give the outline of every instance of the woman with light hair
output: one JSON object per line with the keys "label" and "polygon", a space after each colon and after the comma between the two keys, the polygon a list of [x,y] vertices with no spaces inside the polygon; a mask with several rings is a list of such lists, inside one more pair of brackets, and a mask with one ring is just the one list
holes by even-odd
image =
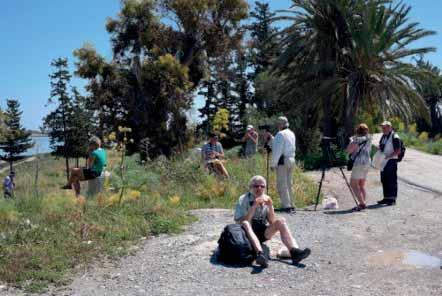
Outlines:
{"label": "woman with light hair", "polygon": [[350,184],[359,202],[358,206],[353,209],[358,211],[366,209],[366,192],[365,185],[371,161],[370,155],[371,151],[371,139],[369,133],[369,127],[364,123],[360,123],[356,129],[356,135],[351,138],[351,141],[346,150],[350,155],[350,156],[353,161],[353,166],[350,179]]}
{"label": "woman with light hair", "polygon": [[83,168],[71,168],[68,184],[62,187],[62,189],[73,189],[77,197],[80,195],[81,188],[80,185],[80,181],[91,180],[96,178],[100,176],[107,162],[105,150],[101,148],[101,141],[97,136],[92,136],[89,140],[89,145],[88,152],[89,156],[87,160],[87,167]]}
{"label": "woman with light hair", "polygon": [[249,191],[240,197],[235,210],[234,218],[237,223],[241,223],[253,248],[257,255],[255,262],[264,268],[268,266],[268,261],[263,252],[261,243],[271,239],[279,231],[283,243],[289,251],[293,264],[297,264],[302,260],[308,257],[312,251],[308,248],[301,250],[291,233],[284,217],[276,217],[272,200],[269,196],[265,194],[266,188],[266,181],[264,177],[260,176],[253,176],[249,182]]}

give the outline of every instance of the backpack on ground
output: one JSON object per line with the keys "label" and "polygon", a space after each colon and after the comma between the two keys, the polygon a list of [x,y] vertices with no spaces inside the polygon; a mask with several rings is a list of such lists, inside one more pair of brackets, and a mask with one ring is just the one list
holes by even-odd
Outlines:
{"label": "backpack on ground", "polygon": [[219,248],[218,260],[224,263],[230,264],[247,265],[251,264],[255,257],[253,249],[248,239],[244,229],[242,228],[240,224],[228,224],[224,229],[218,241],[218,250]]}

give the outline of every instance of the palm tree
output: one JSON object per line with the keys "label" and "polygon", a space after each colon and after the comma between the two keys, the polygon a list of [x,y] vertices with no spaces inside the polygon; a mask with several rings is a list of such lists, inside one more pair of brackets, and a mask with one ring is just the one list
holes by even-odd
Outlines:
{"label": "palm tree", "polygon": [[409,23],[408,18],[410,7],[400,3],[394,6],[392,1],[372,0],[294,0],[290,17],[282,17],[293,22],[284,32],[286,36],[282,42],[283,53],[275,65],[275,70],[287,84],[281,91],[282,97],[299,106],[308,106],[321,113],[324,136],[331,136],[332,116],[346,128],[346,134],[351,133],[360,108],[377,107],[385,116],[393,114],[409,119],[416,111],[425,113],[426,109],[422,97],[416,92],[412,80],[422,76],[422,71],[406,61],[410,57],[435,50],[429,47],[409,49],[409,45],[417,40],[435,33],[418,28],[418,23]]}
{"label": "palm tree", "polygon": [[442,100],[442,75],[439,68],[438,68],[420,58],[416,63],[418,68],[428,72],[428,76],[415,82],[418,92],[424,99],[430,112],[431,125],[430,130],[430,136],[433,137],[442,132],[442,112],[441,108]]}
{"label": "palm tree", "polygon": [[417,22],[409,22],[409,14],[411,7],[400,3],[396,5],[389,3],[388,7],[375,1],[358,1],[356,8],[356,13],[349,21],[352,44],[349,51],[343,52],[343,62],[340,66],[339,76],[342,77],[342,88],[346,99],[345,106],[346,130],[347,134],[351,133],[358,114],[361,108],[374,112],[374,107],[381,111],[383,116],[397,115],[408,121],[417,113],[427,118],[427,110],[424,100],[416,90],[413,81],[426,76],[426,72],[407,61],[413,56],[425,54],[436,49],[430,47],[414,48],[408,48],[413,42],[426,36],[434,34],[434,32],[419,28]]}

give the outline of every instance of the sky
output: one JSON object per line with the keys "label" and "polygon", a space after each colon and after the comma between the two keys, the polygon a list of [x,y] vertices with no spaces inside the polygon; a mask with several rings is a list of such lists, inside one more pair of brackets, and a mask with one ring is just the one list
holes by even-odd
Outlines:
{"label": "sky", "polygon": [[[71,71],[74,71],[74,59],[72,52],[87,42],[93,44],[99,53],[110,59],[111,55],[110,38],[105,29],[106,17],[115,17],[120,9],[120,0],[77,0],[73,1],[47,0],[0,0],[0,37],[2,41],[0,47],[0,105],[4,110],[6,106],[6,99],[11,98],[18,99],[23,110],[22,121],[23,126],[29,129],[38,129],[42,124],[42,118],[52,109],[47,104],[50,92],[50,81],[48,76],[53,70],[50,65],[51,61],[59,57],[67,57],[70,63]],[[403,0],[412,7],[411,14],[411,20],[419,22],[422,28],[436,31],[438,35],[416,42],[415,46],[430,46],[440,48],[440,51],[428,55],[427,60],[442,69],[442,19],[439,15],[442,11],[442,0]],[[289,8],[291,0],[260,0],[270,4],[273,10]],[[73,86],[83,87],[86,82],[75,77],[72,82]],[[202,104],[201,99],[197,99],[197,105]]]}

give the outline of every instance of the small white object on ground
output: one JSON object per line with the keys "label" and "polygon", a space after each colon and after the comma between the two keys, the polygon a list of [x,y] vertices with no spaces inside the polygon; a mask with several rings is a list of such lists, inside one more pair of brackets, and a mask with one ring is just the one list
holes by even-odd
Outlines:
{"label": "small white object on ground", "polygon": [[339,207],[339,205],[337,199],[332,197],[328,197],[322,201],[322,205],[324,210],[334,209],[338,209]]}

